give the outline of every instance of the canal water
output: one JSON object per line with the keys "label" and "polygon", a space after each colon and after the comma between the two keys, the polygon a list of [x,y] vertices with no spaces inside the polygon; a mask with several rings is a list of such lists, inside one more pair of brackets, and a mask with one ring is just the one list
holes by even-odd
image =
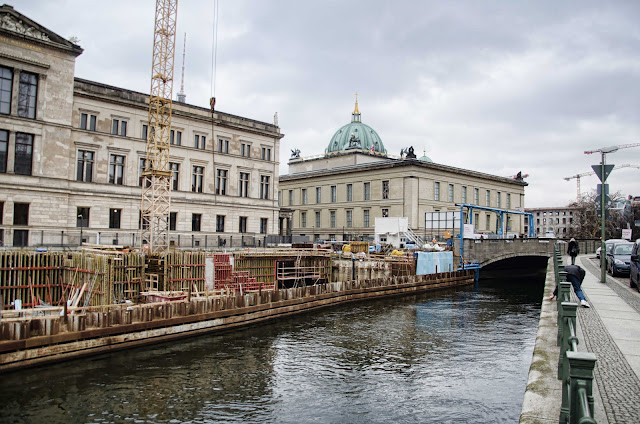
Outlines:
{"label": "canal water", "polygon": [[545,273],[506,278],[504,273],[469,288],[341,306],[227,334],[205,336],[8,374],[0,378],[0,422],[68,423],[145,422],[179,423],[183,422],[234,423],[359,423],[420,422],[425,423],[518,422],[535,340]]}

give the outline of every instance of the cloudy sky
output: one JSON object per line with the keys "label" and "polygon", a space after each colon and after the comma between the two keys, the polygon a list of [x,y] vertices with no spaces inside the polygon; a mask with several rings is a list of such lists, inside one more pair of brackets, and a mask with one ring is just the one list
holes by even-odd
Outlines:
{"label": "cloudy sky", "polygon": [[[576,180],[564,181],[563,177],[591,171],[590,165],[599,163],[600,155],[586,155],[582,152],[612,145],[640,143],[640,2],[633,1],[400,1],[219,0],[215,83],[218,110],[271,123],[277,111],[282,132],[281,173],[286,173],[290,149],[299,148],[304,156],[323,153],[334,131],[350,121],[356,90],[363,122],[375,128],[390,154],[412,145],[420,156],[424,150],[438,163],[499,175],[527,174],[526,203],[528,207],[563,206],[576,198]],[[13,4],[16,9],[64,37],[76,36],[85,51],[77,60],[76,76],[147,93],[149,89],[155,3],[151,0],[114,0],[98,2],[79,0],[21,0]],[[183,34],[187,33],[185,88],[187,102],[206,107],[212,91],[213,0],[180,0],[178,11],[175,94],[179,89]],[[609,178],[610,191],[640,196],[640,168],[625,168],[613,172]],[[640,146],[607,155],[607,163],[640,165]],[[596,189],[597,176],[581,178],[582,192]]]}

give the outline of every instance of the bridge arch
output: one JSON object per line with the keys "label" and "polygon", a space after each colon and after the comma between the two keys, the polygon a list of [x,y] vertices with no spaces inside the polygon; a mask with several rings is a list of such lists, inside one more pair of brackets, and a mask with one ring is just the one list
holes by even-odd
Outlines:
{"label": "bridge arch", "polygon": [[478,263],[483,267],[505,260],[513,258],[536,257],[544,257],[548,258],[552,255],[545,253],[540,252],[524,253],[515,253],[512,252],[508,253],[503,253],[498,255],[490,258]]}

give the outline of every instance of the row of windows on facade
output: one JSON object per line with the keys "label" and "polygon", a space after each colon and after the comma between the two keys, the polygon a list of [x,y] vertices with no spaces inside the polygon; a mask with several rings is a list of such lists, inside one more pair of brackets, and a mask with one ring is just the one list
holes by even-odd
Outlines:
{"label": "row of windows on facade", "polygon": [[[15,202],[13,205],[13,226],[29,226],[29,210],[30,204]],[[90,220],[90,207],[77,207],[77,214],[76,227],[88,228]],[[109,209],[109,229],[120,229],[121,225],[122,209],[115,209]],[[201,231],[201,227],[203,215],[198,213],[191,214],[192,227],[192,231]],[[225,232],[225,215],[216,215],[216,232]],[[170,212],[169,221],[169,227],[170,231],[175,231],[178,218],[178,212]],[[247,227],[248,217],[241,216],[239,219],[238,232],[243,233],[247,233]],[[260,218],[260,233],[266,234],[268,227],[268,218]],[[0,202],[0,225],[3,225],[4,209],[4,202]],[[143,225],[141,213],[140,213],[138,226],[139,230]]]}
{"label": "row of windows on facade", "polygon": [[[345,218],[346,223],[345,227],[349,228],[353,227],[353,210],[345,210]],[[370,227],[370,210],[363,210],[363,227]],[[307,228],[307,212],[303,211],[304,212],[300,212],[300,228]],[[329,211],[330,215],[330,228],[336,228],[336,211]],[[320,229],[321,225],[321,212],[316,210],[315,215],[315,227]],[[386,209],[382,209],[382,217],[388,217],[388,209],[384,208]]]}
{"label": "row of windows on facade", "polygon": [[[19,71],[17,101],[17,116],[32,119],[36,119],[36,111],[38,84],[38,75],[36,74],[24,71]],[[0,66],[0,114],[11,114],[11,110],[14,86],[14,69],[9,68],[4,66]]]}
{"label": "row of windows on facade", "polygon": [[[567,216],[567,215],[571,216],[573,215],[573,211],[568,211],[570,212],[565,211],[559,212],[560,211],[553,212],[552,211],[548,212],[542,212],[542,216],[547,216],[547,213],[549,214],[549,216],[559,216]],[[536,216],[541,216],[541,212],[536,212]]]}
{"label": "row of windows on facade", "polygon": [[[87,150],[78,150],[77,161],[77,171],[76,180],[83,182],[92,182],[94,169],[95,152]],[[109,161],[109,184],[124,185],[125,156],[111,153]],[[193,165],[191,171],[191,191],[202,193],[204,185],[204,176],[205,166]],[[225,169],[216,169],[215,193],[218,195],[228,195],[228,189],[229,171]],[[249,197],[250,172],[239,172],[238,197]],[[171,180],[171,188],[175,191],[179,190],[180,172],[180,163],[169,162],[169,168],[172,173]],[[270,187],[271,180],[269,175],[261,175],[260,180],[259,199],[269,199]],[[142,187],[144,178],[141,173],[147,169],[147,160],[144,158],[139,158],[139,164],[138,185]]]}
{"label": "row of windows on facade", "polygon": [[[363,200],[371,200],[371,182],[365,182],[363,188]],[[382,180],[382,199],[389,199],[389,180]],[[353,184],[346,184],[346,201],[353,201]],[[337,186],[330,186],[330,202],[333,203],[337,202]],[[434,201],[440,201],[440,183],[435,181],[434,190]],[[454,185],[449,183],[448,202],[454,202]],[[301,189],[301,204],[308,204],[307,189]],[[322,203],[322,187],[316,187],[316,203]],[[485,198],[485,206],[491,206],[491,191],[486,189]],[[496,207],[500,208],[502,204],[502,192],[496,192]],[[467,203],[467,187],[462,185],[462,203]],[[479,189],[474,188],[474,204],[479,206]],[[288,194],[289,198],[289,205],[294,205],[294,190],[289,190]],[[506,209],[511,208],[511,193],[506,193]]]}
{"label": "row of windows on facade", "polygon": [[[547,230],[544,226],[542,229],[543,234],[544,233],[548,232],[547,231],[551,232],[555,232],[556,230],[560,231],[560,229],[562,233],[565,234],[567,233],[567,228],[565,227],[561,229],[560,228],[556,229],[552,228],[554,227],[549,227]],[[537,227],[536,229],[536,233],[538,234],[542,234],[540,231],[540,227]]]}
{"label": "row of windows on facade", "polygon": [[[542,224],[546,226],[547,222],[547,218],[542,218]],[[549,222],[548,222],[550,225],[554,224],[554,218],[549,218]],[[555,218],[555,223],[556,225],[560,224],[560,218]],[[567,224],[567,218],[565,217],[566,218],[562,218],[562,224]],[[540,218],[536,218],[536,224],[540,226]],[[573,218],[569,218],[568,224],[573,224]]]}
{"label": "row of windows on facade", "polygon": [[[81,113],[80,128],[84,130],[96,131],[97,115],[86,113]],[[112,122],[111,135],[127,136],[128,120],[112,118]],[[169,135],[169,145],[182,146],[182,131],[178,130],[170,130]],[[207,136],[202,134],[194,134],[193,147],[197,149],[204,150],[206,147],[206,142]],[[229,154],[229,140],[218,138],[217,153]],[[251,158],[251,144],[247,142],[240,142],[240,151],[242,157]],[[262,146],[260,160],[271,161],[271,148]],[[146,140],[149,134],[149,126],[143,123],[142,128],[141,138]],[[151,138],[154,134],[154,128],[151,126]]]}

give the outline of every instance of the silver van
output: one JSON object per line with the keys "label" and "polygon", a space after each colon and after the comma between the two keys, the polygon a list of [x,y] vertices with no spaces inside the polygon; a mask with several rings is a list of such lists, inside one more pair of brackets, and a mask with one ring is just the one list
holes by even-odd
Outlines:
{"label": "silver van", "polygon": [[630,287],[636,287],[640,292],[640,284],[638,284],[640,264],[639,258],[640,250],[640,239],[637,239],[634,244],[631,252],[630,265]]}

